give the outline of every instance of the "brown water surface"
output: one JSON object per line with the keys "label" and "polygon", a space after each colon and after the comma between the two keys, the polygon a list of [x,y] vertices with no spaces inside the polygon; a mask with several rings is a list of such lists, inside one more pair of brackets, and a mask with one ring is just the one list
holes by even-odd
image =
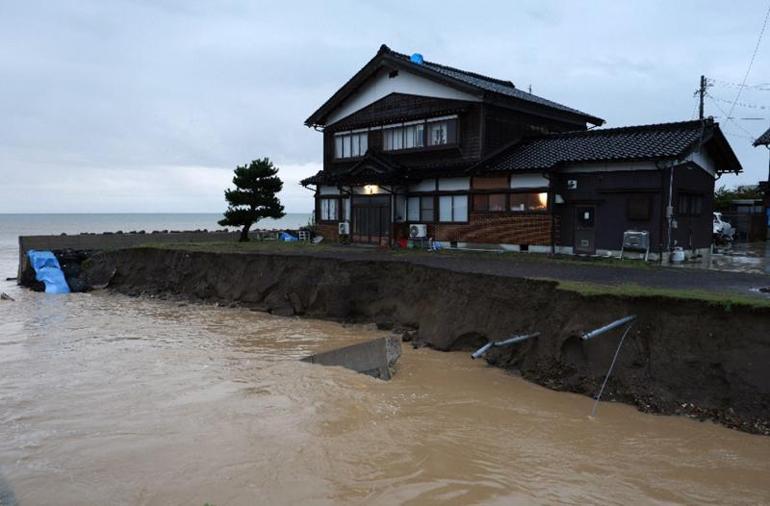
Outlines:
{"label": "brown water surface", "polygon": [[601,404],[597,418],[590,419],[590,398],[549,391],[470,359],[468,354],[405,349],[396,378],[386,383],[342,369],[316,366],[296,361],[308,353],[383,335],[372,328],[266,315],[251,311],[97,293],[53,297],[14,289],[15,303],[0,303],[0,502],[28,505],[116,505],[385,504],[551,504],[555,503],[654,504],[757,504],[770,502],[770,440],[683,418],[644,415],[624,405]]}

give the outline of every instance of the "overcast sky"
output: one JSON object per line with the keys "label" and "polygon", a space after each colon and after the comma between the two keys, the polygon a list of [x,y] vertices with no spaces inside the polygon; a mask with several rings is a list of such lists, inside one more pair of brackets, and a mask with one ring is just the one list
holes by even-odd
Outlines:
{"label": "overcast sky", "polygon": [[[404,53],[420,52],[429,60],[506,79],[537,94],[606,119],[608,127],[692,119],[696,113],[694,93],[701,73],[730,84],[742,81],[768,6],[767,0],[732,2],[677,1],[451,2],[325,2],[187,1],[66,1],[0,0],[0,212],[220,212],[224,207],[222,191],[229,183],[234,166],[266,155],[275,161],[286,184],[282,198],[288,212],[309,212],[312,195],[297,182],[321,168],[321,134],[305,127],[302,121],[375,54],[382,42]],[[739,102],[762,108],[736,107],[733,116],[765,119],[727,121],[711,99],[706,104],[707,114],[717,117],[745,168],[745,175],[725,177],[718,184],[752,183],[767,177],[768,150],[750,147],[749,134],[756,137],[770,125],[770,84],[765,89],[747,88]],[[747,83],[770,83],[770,33],[766,33]],[[720,82],[709,90],[726,112],[739,87]]]}

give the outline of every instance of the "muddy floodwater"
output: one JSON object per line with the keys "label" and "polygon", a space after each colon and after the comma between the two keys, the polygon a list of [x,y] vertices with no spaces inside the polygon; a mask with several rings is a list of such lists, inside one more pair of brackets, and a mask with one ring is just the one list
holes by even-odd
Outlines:
{"label": "muddy floodwater", "polygon": [[100,293],[51,296],[24,291],[3,282],[2,287],[16,298],[16,302],[0,302],[0,504],[39,505],[116,505],[387,504],[638,503],[751,504],[770,503],[770,439],[683,418],[646,415],[624,405],[601,404],[597,418],[590,419],[590,398],[550,391],[469,358],[467,353],[444,353],[406,346],[395,378],[387,383],[339,368],[329,368],[298,362],[306,354],[386,334],[371,327],[272,316],[252,311]]}

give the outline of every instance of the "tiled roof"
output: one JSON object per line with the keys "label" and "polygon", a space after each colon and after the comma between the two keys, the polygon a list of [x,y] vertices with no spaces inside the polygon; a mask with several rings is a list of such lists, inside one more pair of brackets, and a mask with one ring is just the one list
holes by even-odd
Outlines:
{"label": "tiled roof", "polygon": [[375,56],[312,114],[304,121],[307,126],[324,126],[329,114],[352,93],[356,91],[371,75],[384,65],[404,68],[414,73],[443,81],[448,85],[463,89],[475,95],[484,96],[488,94],[493,98],[514,107],[520,107],[528,104],[550,109],[552,113],[579,123],[603,124],[604,120],[597,117],[524,91],[519,89],[510,81],[502,80],[428,61],[420,63],[412,62],[410,56],[396,52],[383,44]]}
{"label": "tiled roof", "polygon": [[[492,92],[560,110],[584,116],[593,117],[593,116],[573,108],[563,105],[516,88],[512,82],[493,78],[480,74],[451,67],[428,61],[424,61],[422,65],[445,76],[465,83],[483,90]],[[390,54],[411,63],[410,56],[390,50]]]}
{"label": "tiled roof", "polygon": [[763,145],[770,146],[770,129],[766,130],[761,136],[756,139],[753,144],[754,146],[758,146]]}
{"label": "tiled roof", "polygon": [[656,124],[545,135],[510,146],[478,164],[475,169],[491,171],[502,171],[540,169],[549,169],[568,163],[637,160],[660,159],[680,157],[706,136],[706,129],[714,125],[710,122],[687,121],[675,123]]}

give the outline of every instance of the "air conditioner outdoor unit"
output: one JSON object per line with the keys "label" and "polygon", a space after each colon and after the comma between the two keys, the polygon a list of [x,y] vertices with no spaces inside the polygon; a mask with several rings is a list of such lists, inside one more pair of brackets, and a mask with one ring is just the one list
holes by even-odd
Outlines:
{"label": "air conditioner outdoor unit", "polygon": [[349,235],[350,233],[350,223],[346,221],[344,221],[338,223],[338,234],[341,235]]}
{"label": "air conditioner outdoor unit", "polygon": [[409,226],[409,234],[410,238],[415,239],[421,239],[427,237],[427,224],[414,224]]}
{"label": "air conditioner outdoor unit", "polygon": [[649,255],[650,245],[649,232],[645,230],[626,230],[623,234],[623,240],[620,255],[620,259],[622,259],[625,250],[639,251],[644,252],[644,260],[647,261]]}

